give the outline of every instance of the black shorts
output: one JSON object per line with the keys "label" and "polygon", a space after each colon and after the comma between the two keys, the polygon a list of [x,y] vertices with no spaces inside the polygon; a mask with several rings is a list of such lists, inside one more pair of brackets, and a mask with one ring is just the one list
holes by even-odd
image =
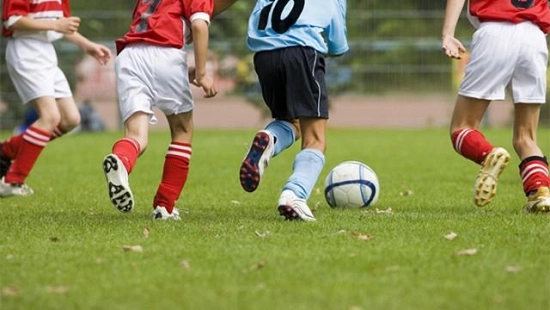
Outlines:
{"label": "black shorts", "polygon": [[277,50],[257,52],[254,56],[254,65],[261,87],[264,100],[271,112],[273,118],[290,120],[302,117],[312,117],[328,119],[328,99],[325,81],[325,60],[324,55],[311,48],[297,46]]}

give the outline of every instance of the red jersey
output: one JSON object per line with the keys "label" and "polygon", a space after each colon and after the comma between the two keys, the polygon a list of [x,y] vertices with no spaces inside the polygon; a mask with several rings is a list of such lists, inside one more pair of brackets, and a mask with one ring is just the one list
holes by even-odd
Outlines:
{"label": "red jersey", "polygon": [[529,21],[535,24],[545,33],[550,32],[550,11],[547,0],[469,0],[469,17],[471,22],[476,26],[479,21],[501,21],[515,23],[519,23]]}
{"label": "red jersey", "polygon": [[39,19],[47,19],[52,20],[70,16],[70,9],[69,0],[4,0],[2,7],[2,20],[3,24],[2,33],[4,37],[9,37],[30,36],[34,37],[43,35],[46,36],[46,31],[16,31],[8,30],[7,28],[17,21],[21,17],[25,16],[30,18]]}
{"label": "red jersey", "polygon": [[209,22],[213,12],[214,0],[137,0],[133,15],[133,20],[129,30],[124,37],[116,40],[117,54],[121,52],[127,44],[139,42],[162,46],[181,48],[185,45],[185,34],[190,33],[191,29],[185,29],[190,26],[183,20],[192,21],[197,18],[203,19]]}

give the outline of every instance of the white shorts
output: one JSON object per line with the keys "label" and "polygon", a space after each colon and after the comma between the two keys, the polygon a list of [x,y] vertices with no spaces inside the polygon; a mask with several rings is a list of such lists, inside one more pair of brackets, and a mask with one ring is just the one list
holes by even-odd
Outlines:
{"label": "white shorts", "polygon": [[122,119],[125,121],[136,112],[143,112],[150,115],[150,123],[157,123],[152,108],[156,107],[166,115],[180,114],[191,111],[194,106],[188,76],[187,53],[181,49],[140,44],[128,45],[116,58],[115,67],[117,75],[117,91]]}
{"label": "white shorts", "polygon": [[511,91],[514,103],[546,103],[546,90],[548,51],[545,35],[537,26],[529,22],[516,24],[504,22],[483,22],[473,36],[470,60],[465,69],[465,76],[460,87],[459,94],[463,96],[491,100],[504,100],[506,87]]}
{"label": "white shorts", "polygon": [[58,66],[57,56],[54,47],[51,43],[31,38],[17,38],[8,40],[6,48],[6,62],[9,75],[23,103],[27,103],[32,100],[37,98],[49,96],[56,98],[63,98],[72,97],[72,93],[68,82],[64,74]]}

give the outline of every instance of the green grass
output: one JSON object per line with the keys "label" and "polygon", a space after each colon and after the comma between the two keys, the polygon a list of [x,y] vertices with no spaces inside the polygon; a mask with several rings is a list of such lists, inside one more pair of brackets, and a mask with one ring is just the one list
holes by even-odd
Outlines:
{"label": "green grass", "polygon": [[[487,208],[473,206],[471,188],[479,167],[455,154],[445,130],[329,130],[325,169],[310,200],[318,221],[314,223],[288,222],[279,217],[276,206],[279,190],[290,173],[297,145],[272,161],[258,190],[251,194],[241,190],[238,180],[238,167],[254,131],[198,131],[195,136],[190,177],[178,204],[183,216],[181,222],[157,222],[150,219],[152,199],[159,181],[164,153],[169,140],[167,132],[151,132],[149,149],[139,160],[130,180],[138,204],[132,213],[122,214],[110,205],[101,165],[102,159],[120,133],[84,134],[72,135],[51,143],[44,152],[27,181],[36,192],[32,197],[0,199],[0,309],[365,309],[550,309],[550,233],[549,216],[524,214],[521,210],[524,202],[515,155],[502,176],[497,197]],[[378,174],[382,188],[379,204],[367,210],[335,210],[328,207],[322,195],[322,182],[329,169],[344,160],[359,160],[373,167]],[[486,135],[491,141],[512,151],[510,130],[486,130]],[[546,154],[550,154],[550,129],[539,131],[539,141]],[[471,256],[458,256],[455,252],[476,247],[477,253]],[[125,252],[124,245],[141,245],[143,252]],[[393,214],[377,214],[374,209],[393,209]],[[451,231],[459,235],[451,241],[443,237]],[[371,235],[371,240],[361,240],[360,235]],[[413,195],[400,195],[409,189]]]}

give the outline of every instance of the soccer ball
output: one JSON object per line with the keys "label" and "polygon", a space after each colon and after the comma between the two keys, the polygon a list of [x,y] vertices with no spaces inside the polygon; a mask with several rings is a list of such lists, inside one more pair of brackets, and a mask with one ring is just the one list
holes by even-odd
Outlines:
{"label": "soccer ball", "polygon": [[339,164],[332,169],[328,174],[324,183],[324,192],[327,203],[333,208],[360,208],[372,206],[377,202],[380,192],[380,186],[378,178],[374,170],[365,164],[357,161],[347,161]]}

